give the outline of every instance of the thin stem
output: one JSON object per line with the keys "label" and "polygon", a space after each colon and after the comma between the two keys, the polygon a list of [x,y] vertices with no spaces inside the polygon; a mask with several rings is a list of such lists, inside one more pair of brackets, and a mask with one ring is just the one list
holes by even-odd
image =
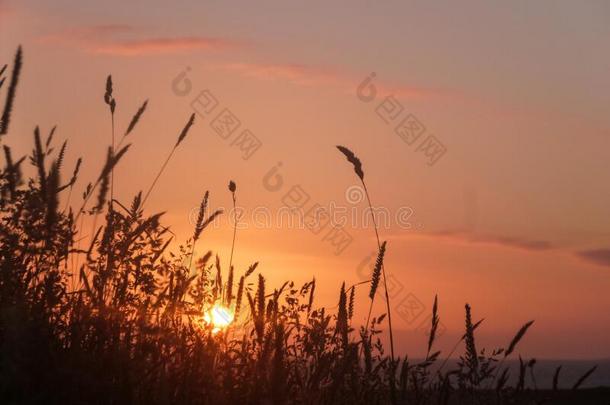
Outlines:
{"label": "thin stem", "polygon": [[[72,278],[73,290],[76,285],[74,282],[74,276],[77,271],[79,265],[80,257],[79,253],[75,253],[74,253],[72,257]],[[84,221],[84,217],[82,217],[80,222],[79,229],[79,237],[76,242],[77,242],[76,247],[77,252],[80,250],[80,243],[82,238],[80,236],[82,233],[83,225]],[[77,222],[77,220],[75,220],[75,225]],[[76,262],[75,264],[75,260],[76,258]]]}
{"label": "thin stem", "polygon": [[166,167],[174,153],[176,149],[176,146],[174,146],[171,151],[170,153],[161,167],[153,182],[145,195],[141,205],[143,207],[149,196]]}
{"label": "thin stem", "polygon": [[232,264],[234,249],[236,238],[237,215],[236,210],[236,201],[235,194],[234,192],[232,193],[233,199],[233,211],[234,221],[233,234],[231,250],[230,256],[229,271],[231,270]]}
{"label": "thin stem", "polygon": [[73,189],[73,185],[72,184],[69,188],[68,195],[67,197],[65,206],[62,212],[63,213],[65,213],[70,206],[71,197]]}
{"label": "thin stem", "polygon": [[91,188],[88,193],[83,202],[76,215],[75,220],[76,221],[84,211],[86,205],[93,194],[93,193],[99,184],[102,178],[98,177],[96,181]]}
{"label": "thin stem", "polygon": [[497,368],[496,366],[496,371],[494,374],[493,378],[489,383],[486,388],[488,389],[495,384],[497,378],[506,358],[506,356],[504,356],[500,361],[498,364]]}
{"label": "thin stem", "polygon": [[188,273],[190,277],[191,272],[191,268],[194,254],[195,252],[195,247],[197,240],[194,240],[193,243],[191,250],[190,258],[189,260]]}
{"label": "thin stem", "polygon": [[369,310],[367,318],[365,330],[368,330],[368,325],[369,325],[372,312],[373,306],[373,300],[371,300],[371,303],[369,307]]}
{"label": "thin stem", "polygon": [[439,372],[442,370],[453,354],[457,349],[460,344],[464,339],[463,335],[462,338],[455,344],[453,348],[445,359],[441,365],[438,370]]}
{"label": "thin stem", "polygon": [[[382,264],[382,272],[386,299],[386,303],[388,315],[388,320],[390,333],[390,337],[391,353],[392,361],[394,361],[394,350],[393,337],[391,315],[391,311],[389,298],[386,279],[385,268],[384,264]],[[366,185],[363,180],[361,180],[365,193],[369,207],[371,212],[371,216],[374,226],[375,233],[378,246],[378,249],[380,249],[381,245],[378,231],[376,222],[373,211],[372,205],[368,191]],[[372,303],[371,308],[372,310]],[[368,328],[368,321],[367,326]],[[369,313],[370,316],[370,310]]]}
{"label": "thin stem", "polygon": [[120,140],[117,146],[116,145],[116,149],[120,149],[120,147],[121,147],[123,143],[126,138],[126,135],[123,135]]}
{"label": "thin stem", "polygon": [[[389,332],[390,338],[391,360],[392,361],[391,368],[391,386],[392,402],[396,403],[395,390],[395,371],[394,366],[395,362],[393,333],[391,313],[390,302],[386,279],[385,267],[383,263],[381,264],[384,287],[388,317]],[[371,216],[374,226],[378,249],[381,249],[381,244],[371,201],[367,187],[363,179],[361,179],[371,214]],[[371,302],[371,306],[369,310],[369,319],[372,308],[374,296]],[[367,328],[365,332],[368,330],[368,319],[367,322]]]}
{"label": "thin stem", "polygon": [[[112,129],[111,142],[111,156],[113,156],[114,158],[115,148],[115,132],[114,113],[115,112],[111,111],[111,125]],[[112,167],[110,175],[111,176],[110,189],[110,210],[112,211],[113,207],[114,195],[114,167]]]}
{"label": "thin stem", "polygon": [[[109,210],[107,224],[110,230],[109,249],[108,248],[106,270],[107,274],[110,274],[114,259],[113,240],[114,242],[114,212],[113,208],[114,202],[114,164],[111,169],[110,176],[110,201],[108,205]],[[114,116],[114,112],[111,108],[111,121],[112,133],[111,138],[112,143],[111,148],[111,155],[114,159],[115,147],[115,131]],[[96,220],[98,214],[96,211]]]}
{"label": "thin stem", "polygon": [[85,198],[75,217],[75,221],[78,220],[80,216],[84,210],[88,201],[99,183],[99,179],[98,179],[91,188],[91,189]]}

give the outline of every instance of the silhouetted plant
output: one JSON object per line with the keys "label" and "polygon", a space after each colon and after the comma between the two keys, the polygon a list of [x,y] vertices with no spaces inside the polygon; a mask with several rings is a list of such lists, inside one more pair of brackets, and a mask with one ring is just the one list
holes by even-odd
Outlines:
{"label": "silhouetted plant", "polygon": [[[115,208],[106,210],[103,224],[86,237],[81,234],[83,220],[105,211],[110,175],[130,146],[109,148],[100,176],[86,186],[80,208],[74,212],[65,193],[75,186],[81,160],[77,162],[68,183],[61,182],[67,143],[54,151],[52,130],[44,143],[39,128],[35,128],[31,159],[33,177],[25,179],[21,167],[26,157],[15,158],[7,145],[3,145],[5,164],[0,173],[0,402],[4,403],[127,403],[152,404],[285,403],[319,404],[334,403],[362,404],[395,402],[416,404],[483,403],[512,404],[536,401],[535,360],[521,360],[517,382],[510,387],[508,367],[502,370],[493,389],[486,389],[498,372],[497,362],[514,352],[532,323],[521,328],[505,350],[477,351],[474,335],[481,322],[472,323],[470,306],[466,306],[465,340],[465,351],[457,365],[447,371],[435,366],[441,352],[434,351],[440,320],[438,301],[435,296],[425,360],[387,357],[379,335],[386,315],[374,316],[356,333],[352,327],[356,286],[341,285],[336,314],[315,304],[316,279],[299,286],[287,281],[275,289],[260,272],[255,284],[248,281],[258,268],[256,261],[240,276],[230,261],[224,275],[220,259],[209,250],[195,260],[195,244],[219,211],[207,216],[208,192],[202,199],[193,237],[184,244],[176,244],[168,228],[161,225],[163,213],[149,214],[144,211],[145,197],[138,191],[129,205],[115,201]],[[369,296],[372,301],[383,273],[385,242],[380,244]],[[147,194],[151,192],[172,155],[194,122],[191,116]],[[211,317],[215,308],[233,314],[233,320],[221,328]],[[147,106],[145,102],[132,120],[125,135],[129,134]],[[596,369],[590,369],[572,387],[577,390]],[[107,101],[113,111],[112,81],[108,80]],[[353,154],[351,160],[361,181],[364,172]],[[97,201],[92,211],[85,208],[98,187]],[[558,394],[559,368],[552,381]],[[61,199],[66,198],[66,209],[58,210]],[[20,50],[15,64],[22,63]]]}

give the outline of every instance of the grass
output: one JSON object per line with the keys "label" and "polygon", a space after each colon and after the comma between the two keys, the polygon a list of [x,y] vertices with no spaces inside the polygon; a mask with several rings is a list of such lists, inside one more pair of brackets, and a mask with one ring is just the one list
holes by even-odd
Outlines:
{"label": "grass", "polygon": [[[50,135],[44,147],[38,127],[34,133],[34,150],[29,159],[35,177],[25,178],[21,172],[27,157],[13,158],[10,147],[3,144],[5,163],[0,174],[0,398],[3,403],[192,404],[259,403],[441,404],[472,403],[508,404],[550,400],[560,391],[538,391],[533,377],[535,359],[522,360],[516,384],[508,386],[508,369],[502,362],[514,353],[532,323],[526,323],[506,347],[488,351],[477,349],[475,332],[482,322],[473,323],[471,307],[465,306],[465,333],[447,359],[465,343],[458,363],[449,367],[435,348],[436,333],[440,320],[438,300],[434,300],[426,358],[420,361],[395,356],[392,329],[390,325],[390,357],[380,340],[387,314],[372,316],[373,303],[381,280],[386,294],[388,323],[391,316],[383,263],[386,246],[375,229],[379,252],[369,287],[370,307],[366,324],[359,327],[353,322],[356,287],[340,286],[336,313],[315,304],[316,279],[300,287],[289,281],[273,288],[258,271],[258,262],[241,271],[233,268],[236,222],[228,268],[223,272],[220,258],[209,251],[196,258],[195,245],[220,211],[209,213],[209,192],[203,196],[193,237],[172,249],[170,232],[161,222],[163,213],[145,213],[144,204],[194,122],[191,116],[144,197],[138,191],[129,205],[107,198],[114,172],[130,145],[121,147],[124,138],[135,130],[148,102],[142,104],[114,152],[114,131],[101,174],[87,186],[79,209],[73,210],[70,200],[82,160],[78,160],[69,181],[62,183],[64,144],[56,153]],[[23,54],[18,50],[0,128],[7,134]],[[83,218],[104,214],[103,225],[93,228],[92,238],[81,238]],[[339,148],[353,165],[366,190],[361,162],[346,148]],[[105,100],[110,107],[113,121],[116,105],[109,76]],[[211,322],[212,316],[231,316],[234,320],[225,328]],[[86,206],[97,188],[96,207],[88,210]],[[589,371],[573,384],[577,390],[593,370]],[[228,184],[235,207],[235,183]],[[60,199],[66,199],[65,209],[59,210]]]}

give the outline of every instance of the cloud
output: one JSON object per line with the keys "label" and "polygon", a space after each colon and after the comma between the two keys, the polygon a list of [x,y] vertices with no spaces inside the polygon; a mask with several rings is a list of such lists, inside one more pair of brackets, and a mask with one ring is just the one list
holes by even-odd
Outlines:
{"label": "cloud", "polygon": [[79,42],[97,39],[101,39],[101,37],[105,37],[128,33],[135,31],[134,27],[126,24],[106,24],[104,25],[100,25],[77,27],[70,28],[57,32],[43,35],[38,38],[39,41],[46,43],[68,43]]}
{"label": "cloud", "polygon": [[173,53],[197,50],[212,50],[214,51],[225,50],[239,47],[239,43],[221,38],[199,37],[176,37],[174,38],[159,38],[139,40],[117,41],[106,44],[91,44],[88,50],[95,53],[129,56],[135,55]]}
{"label": "cloud", "polygon": [[336,72],[331,69],[314,68],[306,65],[296,64],[267,64],[230,63],[219,66],[225,70],[235,71],[247,77],[251,77],[264,80],[271,80],[284,79],[297,84],[306,86],[324,84],[337,84],[342,82],[343,78]]}
{"label": "cloud", "polygon": [[594,249],[590,250],[586,250],[582,251],[576,253],[576,255],[588,262],[599,265],[604,266],[610,266],[610,249]]}
{"label": "cloud", "polygon": [[[244,76],[262,80],[278,81],[283,80],[301,86],[309,87],[316,86],[334,86],[352,94],[363,78],[345,72],[337,68],[325,67],[319,67],[302,64],[232,63],[226,63],[215,67],[224,70],[236,72]],[[393,85],[386,83],[380,82],[375,84],[380,94],[384,96],[391,94],[396,97],[403,97],[407,98],[437,96],[449,94],[445,90],[401,85]]]}
{"label": "cloud", "polygon": [[[40,42],[61,44],[79,48],[89,53],[122,56],[133,56],[163,54],[198,51],[222,51],[245,48],[249,43],[226,38],[198,36],[156,37],[143,37],[139,28],[124,24],[106,24],[72,28],[39,37]],[[300,86],[313,87],[321,87],[325,86],[337,88],[352,95],[365,77],[355,75],[338,68],[291,63],[260,63],[226,62],[210,66],[221,70],[235,72],[243,76],[259,80],[284,81]],[[435,97],[449,95],[448,91],[439,89],[391,84],[379,80],[375,83],[379,99],[388,95],[405,98]]]}
{"label": "cloud", "polygon": [[90,53],[125,56],[176,53],[190,51],[216,51],[236,48],[244,45],[236,41],[223,38],[196,36],[157,37],[153,38],[125,38],[141,31],[132,26],[123,24],[109,24],[84,27],[77,27],[39,37],[40,42],[65,44],[78,47]]}
{"label": "cloud", "polygon": [[533,252],[546,251],[556,248],[553,244],[547,241],[541,240],[532,240],[523,238],[494,235],[484,235],[461,231],[439,231],[437,232],[418,233],[408,234],[414,237],[421,237],[440,238],[465,243],[472,244],[491,245],[528,251]]}
{"label": "cloud", "polygon": [[555,248],[550,242],[541,240],[530,240],[518,238],[488,235],[489,236],[474,236],[470,237],[470,243],[478,243],[498,245],[531,251],[545,251]]}

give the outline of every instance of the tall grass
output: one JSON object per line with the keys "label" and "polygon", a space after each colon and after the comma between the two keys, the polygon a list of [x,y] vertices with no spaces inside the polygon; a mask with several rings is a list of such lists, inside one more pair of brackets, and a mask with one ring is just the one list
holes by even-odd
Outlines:
{"label": "tall grass", "polygon": [[[0,136],[7,134],[10,122],[12,111],[20,76],[22,64],[22,49],[19,45],[12,68],[11,80],[10,81],[2,114],[0,118]],[[5,72],[7,64],[3,66],[0,76]],[[5,79],[2,77],[2,85]]]}
{"label": "tall grass", "polygon": [[158,172],[149,188],[145,194],[142,203],[143,206],[147,200],[167,166],[178,147],[182,143],[186,137],[190,129],[193,125],[195,120],[195,115],[196,114],[192,113],[184,127],[180,133],[176,142],[170,151],[167,157]]}
{"label": "tall grass", "polygon": [[232,197],[233,211],[233,235],[232,239],[230,255],[229,264],[229,268],[232,269],[233,267],[233,257],[236,239],[237,223],[238,217],[237,219],[236,202],[236,186],[235,182],[231,180],[228,185],[228,188],[231,193]]}
{"label": "tall grass", "polygon": [[[470,306],[466,307],[464,350],[457,365],[448,370],[434,367],[441,352],[434,350],[440,318],[438,300],[434,300],[426,358],[420,362],[386,356],[380,337],[386,314],[371,316],[359,333],[354,330],[355,285],[347,289],[344,282],[339,289],[337,312],[316,305],[316,279],[301,286],[289,281],[274,288],[260,272],[254,282],[249,281],[259,267],[257,261],[242,272],[235,270],[231,259],[225,272],[210,250],[194,260],[196,243],[219,210],[208,216],[209,194],[203,196],[193,237],[183,245],[172,246],[168,228],[161,225],[163,213],[145,213],[144,202],[194,121],[192,115],[146,194],[136,193],[130,205],[117,200],[115,208],[107,209],[103,224],[80,246],[80,228],[77,219],[96,215],[105,209],[111,174],[130,147],[109,148],[101,174],[87,187],[79,210],[58,210],[59,202],[76,185],[77,168],[65,184],[61,178],[66,145],[54,151],[50,135],[44,147],[39,128],[34,131],[34,149],[30,157],[14,157],[9,146],[4,145],[4,164],[0,176],[0,403],[194,404],[271,403],[329,404],[334,403],[364,404],[401,403],[418,404],[527,403],[537,396],[533,376],[534,360],[522,360],[517,382],[509,387],[507,367],[501,370],[497,362],[514,352],[531,324],[521,329],[506,348],[487,352],[477,349],[475,332],[480,323],[473,323]],[[369,294],[371,305],[383,275],[385,243],[378,243],[379,251]],[[209,320],[215,307],[233,313],[235,319],[225,328]],[[24,178],[21,166],[28,160],[33,168],[33,178]],[[85,207],[97,188],[97,201],[93,210]],[[594,370],[590,370],[573,384],[577,390]],[[72,270],[66,265],[74,256],[83,262]],[[501,371],[494,389],[487,387]],[[146,102],[136,115],[136,123],[146,106]],[[14,65],[22,63],[20,50]]]}
{"label": "tall grass", "polygon": [[[353,166],[355,172],[362,184],[370,211],[377,243],[377,247],[379,250],[378,260],[373,274],[370,297],[371,299],[371,309],[372,309],[378,282],[379,274],[379,267],[383,276],[384,291],[386,298],[386,305],[388,317],[390,337],[391,351],[392,361],[394,361],[394,353],[393,334],[391,322],[391,306],[388,292],[385,272],[385,268],[383,264],[383,257],[385,250],[385,242],[383,242],[383,249],[379,236],[378,229],[375,218],[373,208],[367,186],[364,180],[364,173],[360,159],[350,150],[343,146],[337,146],[337,148],[347,159]],[[365,329],[368,329],[368,319]],[[375,280],[375,273],[377,273],[377,276]],[[371,310],[369,310],[370,315]]]}

